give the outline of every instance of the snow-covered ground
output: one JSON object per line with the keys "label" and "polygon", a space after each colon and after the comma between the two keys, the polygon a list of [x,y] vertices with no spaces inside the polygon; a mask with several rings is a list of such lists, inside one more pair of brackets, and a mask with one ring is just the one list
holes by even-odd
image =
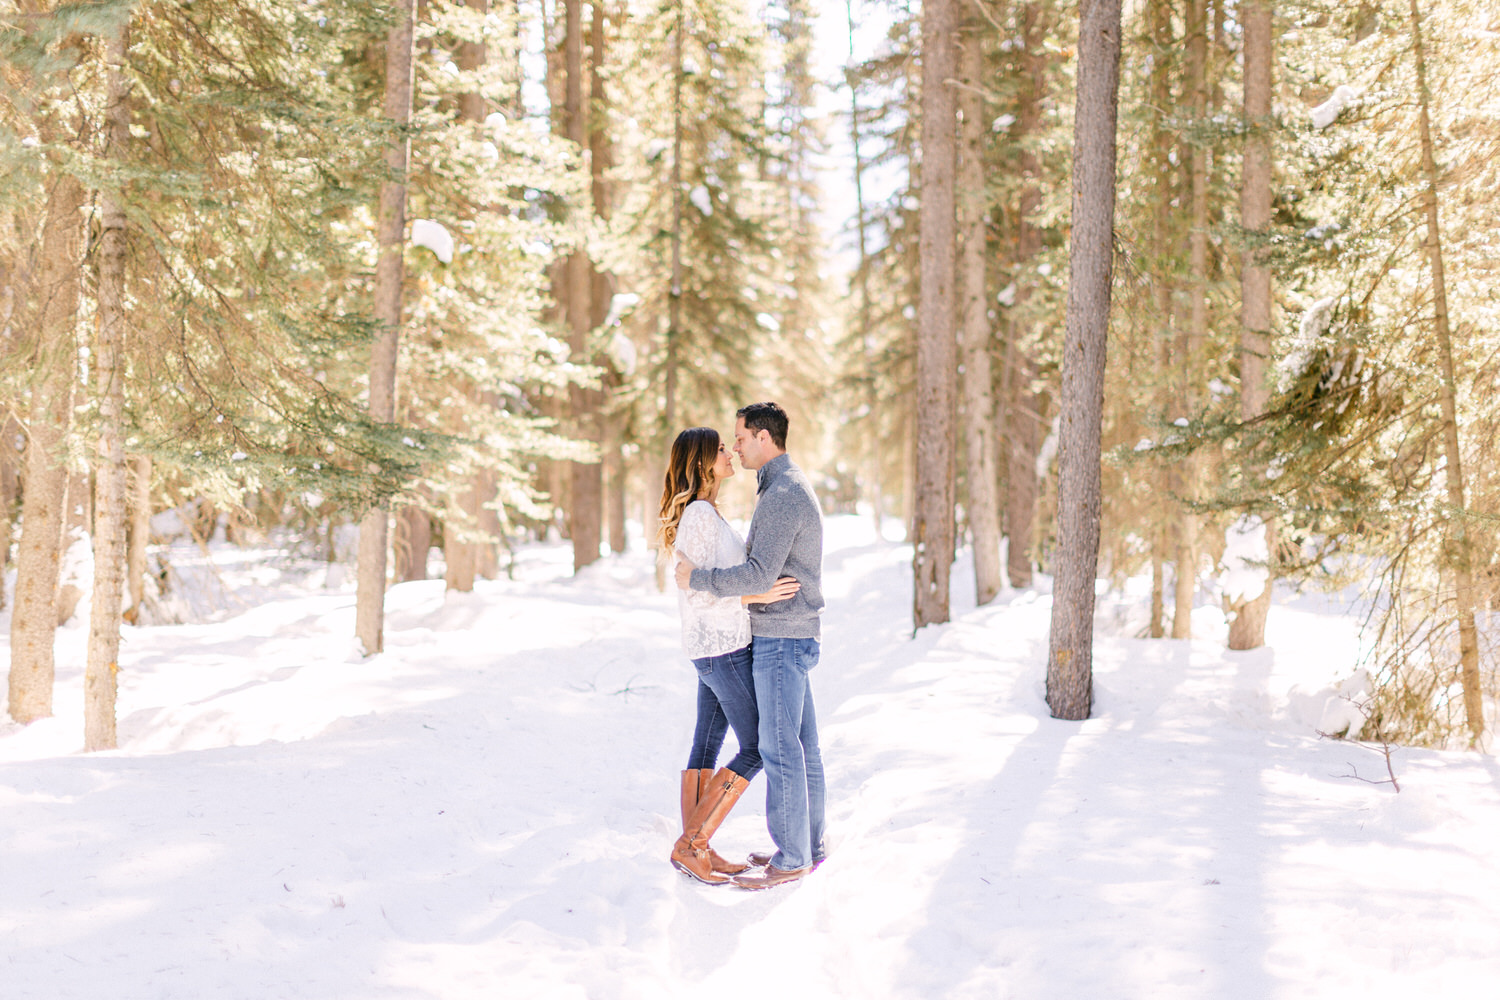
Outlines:
{"label": "snow-covered ground", "polygon": [[[1050,719],[1042,696],[1049,597],[1015,591],[976,611],[966,561],[955,567],[956,621],[910,636],[910,549],[878,539],[864,520],[829,521],[823,659],[813,675],[830,786],[830,860],[805,881],[760,894],[704,887],[680,877],[665,860],[678,828],[676,788],[692,725],[693,674],[679,651],[674,598],[656,592],[648,555],[611,558],[571,579],[567,548],[539,546],[521,552],[514,578],[445,598],[441,580],[399,585],[389,592],[385,654],[363,661],[354,653],[352,586],[322,566],[268,553],[217,549],[218,578],[239,603],[215,623],[126,629],[122,660],[119,752],[81,754],[82,625],[60,632],[56,716],[25,728],[0,724],[0,996],[41,1000],[163,998],[799,998],[1406,998],[1456,990],[1483,996],[1500,980],[1500,769],[1492,756],[1396,750],[1399,790],[1361,780],[1387,777],[1381,755],[1314,735],[1328,697],[1354,667],[1355,623],[1330,602],[1304,598],[1274,607],[1267,650],[1225,653],[1222,616],[1200,608],[1194,641],[1137,640],[1140,602],[1112,596],[1100,605],[1095,717],[1081,724]],[[726,855],[766,845],[760,778],[714,841]],[[0,613],[0,664],[8,665],[8,619]]]}

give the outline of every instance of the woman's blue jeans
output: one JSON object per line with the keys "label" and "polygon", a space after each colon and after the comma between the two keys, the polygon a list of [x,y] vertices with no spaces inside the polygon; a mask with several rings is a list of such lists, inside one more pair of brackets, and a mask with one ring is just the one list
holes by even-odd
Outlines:
{"label": "woman's blue jeans", "polygon": [[763,768],[759,749],[759,717],[755,695],[751,646],[725,654],[692,660],[699,677],[696,726],[687,769],[714,769],[728,727],[734,730],[740,749],[726,766],[748,781]]}

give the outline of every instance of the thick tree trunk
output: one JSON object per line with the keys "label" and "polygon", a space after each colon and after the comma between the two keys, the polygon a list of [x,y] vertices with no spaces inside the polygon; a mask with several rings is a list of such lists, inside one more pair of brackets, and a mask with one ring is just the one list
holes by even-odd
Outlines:
{"label": "thick tree trunk", "polygon": [[1421,199],[1426,225],[1426,247],[1429,257],[1433,288],[1434,325],[1442,367],[1440,393],[1446,490],[1450,509],[1447,519],[1446,563],[1454,578],[1460,658],[1459,673],[1472,745],[1482,746],[1485,731],[1477,633],[1475,623],[1476,590],[1472,570],[1473,545],[1466,526],[1465,485],[1458,434],[1457,389],[1442,245],[1438,196],[1439,178],[1431,126],[1431,94],[1428,79],[1419,0],[1411,0],[1410,10],[1418,88],[1419,130],[1423,177]]}
{"label": "thick tree trunk", "polygon": [[[410,141],[403,135],[393,141],[385,157],[390,177],[381,183],[378,222],[379,255],[375,274],[374,315],[379,327],[371,351],[369,408],[372,419],[383,423],[394,420],[397,356],[401,318],[407,175]],[[388,507],[381,503],[366,513],[361,521],[358,556],[356,612],[356,634],[367,656],[383,650],[383,616],[386,581],[388,530]],[[414,65],[414,0],[395,0],[396,21],[387,38],[384,108],[386,117],[397,126],[406,127],[411,121]]]}
{"label": "thick tree trunk", "polygon": [[[94,356],[93,387],[99,410],[99,434],[95,467],[94,576],[84,690],[85,751],[116,748],[116,699],[124,573],[126,568],[127,472],[125,449],[124,385],[126,362],[125,268],[127,251],[127,223],[120,194],[108,191],[101,196],[101,232],[98,254],[98,334]],[[123,159],[129,143],[128,84],[124,71],[128,48],[128,21],[106,44],[106,58],[109,98],[107,113],[108,156]]]}
{"label": "thick tree trunk", "polygon": [[[1268,0],[1249,0],[1239,9],[1243,32],[1245,138],[1241,190],[1241,225],[1248,234],[1263,234],[1271,220],[1272,194],[1272,149],[1267,129],[1270,124],[1273,65],[1273,14]],[[1240,392],[1241,418],[1248,422],[1262,413],[1267,401],[1266,373],[1272,316],[1272,277],[1269,269],[1258,261],[1260,254],[1252,247],[1242,255],[1241,287]],[[1275,580],[1268,576],[1263,592],[1231,605],[1228,648],[1236,650],[1254,649],[1264,644],[1264,636]],[[1267,520],[1267,551],[1275,553],[1275,524]]]}
{"label": "thick tree trunk", "polygon": [[955,56],[957,20],[954,0],[930,0],[923,6],[921,52],[922,104],[920,186],[920,276],[916,365],[916,465],[913,527],[914,623],[915,628],[950,620],[949,579],[954,552],[954,489],[956,345],[955,302],[955,155],[956,149]]}
{"label": "thick tree trunk", "polygon": [[1117,112],[1121,34],[1121,0],[1081,0],[1070,245],[1070,280],[1063,351],[1056,564],[1047,674],[1047,702],[1054,718],[1087,719],[1092,702],[1092,644],[1101,501],[1101,439],[1104,379],[1111,300]]}
{"label": "thick tree trunk", "polygon": [[997,449],[991,358],[991,331],[986,283],[987,206],[983,161],[983,143],[988,124],[984,118],[982,91],[985,82],[981,41],[985,33],[979,18],[967,7],[966,28],[961,47],[961,84],[958,101],[962,124],[957,185],[961,251],[959,265],[959,306],[964,362],[963,386],[966,457],[967,515],[973,542],[976,597],[978,605],[985,605],[998,594],[1001,584]]}
{"label": "thick tree trunk", "polygon": [[54,674],[53,642],[57,625],[56,592],[60,564],[67,472],[64,466],[65,440],[70,420],[77,349],[75,342],[84,239],[82,208],[85,198],[83,187],[69,174],[56,175],[48,201],[34,300],[37,343],[34,365],[36,376],[27,423],[26,470],[21,534],[17,552],[17,580],[11,627],[11,662],[9,678],[9,714],[23,724],[51,715]]}

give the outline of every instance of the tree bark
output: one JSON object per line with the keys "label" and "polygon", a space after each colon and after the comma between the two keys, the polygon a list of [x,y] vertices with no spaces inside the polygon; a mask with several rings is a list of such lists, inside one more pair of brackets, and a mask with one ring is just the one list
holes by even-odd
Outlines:
{"label": "tree bark", "polygon": [[1022,71],[1019,83],[1017,139],[1021,146],[1019,161],[1022,183],[1018,198],[1014,273],[1018,290],[1008,319],[1004,377],[1005,477],[1005,531],[1007,539],[1007,576],[1010,586],[1019,589],[1029,588],[1033,581],[1033,558],[1039,494],[1037,460],[1043,437],[1046,400],[1032,388],[1036,370],[1027,345],[1034,321],[1024,307],[1032,295],[1035,279],[1033,261],[1043,248],[1042,230],[1035,220],[1042,203],[1042,164],[1028,139],[1041,130],[1047,93],[1045,38],[1051,22],[1051,4],[1045,0],[1030,0],[1021,11]]}
{"label": "tree bark", "polygon": [[[1206,148],[1198,141],[1189,139],[1185,153],[1189,164],[1190,216],[1188,237],[1189,253],[1189,321],[1180,338],[1178,365],[1178,398],[1183,409],[1181,416],[1190,416],[1198,403],[1201,347],[1207,336],[1208,161]],[[1191,638],[1191,615],[1197,587],[1199,536],[1198,516],[1184,505],[1178,512],[1173,638]],[[1188,97],[1193,121],[1201,125],[1207,117],[1207,59],[1208,37],[1207,0],[1189,0],[1187,22]],[[1198,458],[1191,454],[1179,465],[1179,494],[1189,500],[1197,494]]]}
{"label": "tree bark", "polygon": [[954,552],[954,456],[956,356],[955,291],[955,186],[956,112],[954,91],[956,14],[953,0],[931,0],[923,5],[921,51],[920,271],[916,365],[916,464],[913,526],[914,628],[949,621],[949,575]]}
{"label": "tree bark", "polygon": [[131,606],[124,618],[131,623],[138,623],[144,608],[148,550],[150,535],[152,462],[147,456],[135,456],[131,462],[131,497],[127,563],[128,571],[127,575]]}
{"label": "tree bark", "polygon": [[[95,468],[94,575],[84,687],[85,750],[89,752],[116,748],[116,698],[124,574],[126,567],[127,473],[125,450],[124,386],[128,332],[125,311],[125,270],[128,247],[127,222],[120,193],[112,191],[101,194],[101,232],[98,254],[98,331],[94,361],[94,390],[99,406],[99,435]],[[108,86],[106,117],[107,155],[121,161],[129,146],[128,82],[124,71],[128,52],[129,20],[107,41],[105,57]]]}
{"label": "tree bark", "polygon": [[[406,183],[410,142],[405,133],[394,136],[386,154],[387,178],[381,183],[378,219],[378,242],[380,249],[374,285],[374,316],[379,327],[371,350],[369,412],[374,421],[389,422],[394,418],[398,342],[401,322],[406,200]],[[367,656],[383,650],[383,616],[386,581],[388,530],[388,506],[380,503],[365,514],[360,525],[357,578],[356,634]],[[393,125],[404,130],[411,122],[414,66],[414,30],[415,0],[396,0],[393,6],[396,19],[387,40],[384,112]]]}
{"label": "tree bark", "polygon": [[1475,623],[1476,590],[1472,571],[1472,543],[1466,526],[1465,485],[1458,434],[1457,391],[1440,224],[1438,191],[1439,179],[1431,127],[1431,95],[1428,78],[1419,0],[1411,0],[1410,11],[1418,89],[1419,128],[1423,181],[1420,197],[1426,224],[1425,246],[1429,257],[1433,289],[1434,328],[1438,342],[1442,373],[1440,392],[1446,489],[1450,508],[1446,520],[1445,561],[1454,578],[1460,653],[1459,673],[1467,721],[1471,734],[1471,745],[1482,746],[1485,728],[1477,633]]}
{"label": "tree bark", "polygon": [[[1264,234],[1271,221],[1272,195],[1272,150],[1269,133],[1274,61],[1273,36],[1273,14],[1268,0],[1247,0],[1240,8],[1243,36],[1245,136],[1241,194],[1241,226],[1252,238]],[[1266,369],[1269,356],[1272,313],[1272,278],[1270,269],[1259,261],[1261,254],[1253,247],[1243,251],[1241,277],[1240,399],[1241,419],[1248,422],[1261,414],[1267,402]],[[1227,648],[1238,650],[1254,649],[1264,644],[1264,636],[1275,580],[1269,576],[1261,594],[1232,604]],[[1275,552],[1275,524],[1267,518],[1267,553]]]}
{"label": "tree bark", "polygon": [[[1151,149],[1154,185],[1152,214],[1153,246],[1154,318],[1157,326],[1156,347],[1160,364],[1156,400],[1157,412],[1164,415],[1171,409],[1170,400],[1174,333],[1173,278],[1175,251],[1172,234],[1173,203],[1176,196],[1170,134],[1164,123],[1172,105],[1169,53],[1176,49],[1170,0],[1153,0],[1151,11],[1152,68],[1150,86],[1154,110]],[[1154,638],[1164,637],[1165,564],[1169,556],[1174,518],[1171,504],[1156,514],[1152,535],[1153,586],[1149,635]],[[1159,469],[1161,495],[1168,498],[1179,491],[1179,475],[1174,466]]]}
{"label": "tree bark", "polygon": [[1100,519],[1102,407],[1112,281],[1117,107],[1121,42],[1121,0],[1081,0],[1070,245],[1070,277],[1063,356],[1056,565],[1047,675],[1047,702],[1054,718],[1087,719],[1092,703],[1092,640]]}
{"label": "tree bark", "polygon": [[[570,535],[572,540],[575,572],[599,559],[602,528],[602,472],[599,460],[571,463]],[[566,79],[564,121],[567,136],[581,151],[588,150],[588,124],[584,101],[584,44],[581,0],[565,0],[565,65]],[[572,356],[578,363],[593,363],[589,342],[592,307],[592,272],[586,250],[579,246],[567,259],[565,310]],[[599,446],[599,392],[576,383],[569,386],[573,435]]]}
{"label": "tree bark", "polygon": [[[471,592],[479,567],[482,542],[473,536],[482,530],[480,520],[482,504],[494,494],[492,477],[485,468],[470,473],[468,482],[450,499],[448,507],[451,516],[446,520],[443,541],[445,557],[445,590]],[[426,548],[418,551],[415,545],[424,542],[422,526],[409,519],[403,524],[398,524],[398,531],[404,530],[407,551],[405,560],[398,559],[395,579],[410,579],[412,573],[420,571],[423,579],[426,574]],[[470,91],[460,95],[458,102],[459,119],[476,124],[484,122],[487,109],[482,92]],[[461,70],[472,72],[483,67],[488,56],[484,42],[466,41],[459,45],[456,62]],[[471,385],[466,388],[476,408],[484,408],[487,404],[483,390]],[[489,10],[489,0],[466,0],[466,6],[482,14]],[[416,511],[407,507],[400,516],[408,518]]]}
{"label": "tree bark", "polygon": [[67,472],[64,465],[65,441],[71,415],[77,346],[75,341],[84,240],[82,208],[86,197],[82,186],[69,174],[58,174],[53,181],[45,218],[35,292],[37,348],[34,361],[36,380],[27,422],[26,467],[21,534],[17,552],[17,581],[11,627],[11,664],[9,678],[9,714],[23,724],[51,715],[54,674],[53,642],[57,625],[56,592],[60,564]]}
{"label": "tree bark", "polygon": [[20,480],[19,473],[21,456],[16,447],[17,440],[23,438],[21,424],[8,414],[0,422],[0,609],[4,609],[9,602],[4,583],[5,572],[9,561],[9,551],[13,536],[17,503],[20,498]]}
{"label": "tree bark", "polygon": [[[612,552],[626,552],[625,507],[625,466],[620,447],[625,437],[619,423],[622,416],[612,399],[621,379],[610,360],[596,353],[593,360],[605,368],[601,389],[595,392],[593,402],[596,434],[602,452],[596,475],[600,482],[601,534],[606,535]],[[609,96],[605,85],[607,77],[606,42],[608,16],[603,2],[593,2],[589,38],[589,99],[585,117],[590,154],[591,194],[595,218],[607,226],[612,216],[612,187],[608,173],[613,164],[612,150],[606,125],[609,120]],[[591,307],[589,325],[592,330],[601,330],[607,321],[617,284],[613,274],[591,266]]]}
{"label": "tree bark", "polygon": [[987,206],[983,162],[983,145],[987,124],[984,119],[982,92],[984,81],[981,21],[968,7],[961,49],[961,84],[958,103],[962,118],[958,179],[959,238],[961,242],[959,308],[964,358],[964,431],[966,450],[967,515],[973,542],[976,600],[979,605],[987,604],[998,594],[1001,584],[997,449],[991,358],[991,332],[986,291]]}

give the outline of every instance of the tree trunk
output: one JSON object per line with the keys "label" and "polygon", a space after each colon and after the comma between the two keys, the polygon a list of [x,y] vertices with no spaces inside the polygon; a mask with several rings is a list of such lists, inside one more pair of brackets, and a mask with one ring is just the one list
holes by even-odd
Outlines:
{"label": "tree trunk", "polygon": [[1418,89],[1419,127],[1423,180],[1420,196],[1426,223],[1426,248],[1429,257],[1433,287],[1434,323],[1442,366],[1440,393],[1446,489],[1450,510],[1447,514],[1445,560],[1454,577],[1460,652],[1460,678],[1472,746],[1482,746],[1485,728],[1475,615],[1476,595],[1472,567],[1472,542],[1466,529],[1465,486],[1459,443],[1456,398],[1457,390],[1441,237],[1438,194],[1439,177],[1431,128],[1431,103],[1420,12],[1418,0],[1411,0],[1411,20]]}
{"label": "tree trunk", "polygon": [[[624,434],[618,425],[622,415],[611,401],[620,380],[610,361],[596,354],[593,360],[605,368],[601,389],[595,392],[593,401],[596,435],[602,452],[595,477],[599,480],[601,533],[606,535],[612,552],[622,553],[626,550],[624,462],[620,449]],[[607,14],[603,3],[595,2],[592,6],[589,40],[589,69],[590,91],[585,117],[590,155],[591,191],[594,215],[601,223],[607,225],[612,215],[612,193],[608,173],[613,164],[611,146],[605,125],[608,119],[606,44]],[[601,331],[608,317],[616,288],[614,275],[591,267],[591,304],[589,327]]]}
{"label": "tree trunk", "polygon": [[[1241,195],[1241,225],[1247,234],[1262,234],[1270,224],[1272,201],[1272,149],[1269,135],[1274,59],[1272,10],[1267,0],[1251,0],[1240,7],[1243,35],[1245,140]],[[1259,262],[1260,253],[1253,246],[1241,256],[1242,324],[1240,347],[1240,399],[1242,420],[1249,421],[1261,414],[1267,402],[1266,367],[1269,355],[1272,312],[1272,277],[1269,268]],[[1228,648],[1236,650],[1254,649],[1264,644],[1264,635],[1275,579],[1269,576],[1260,595],[1231,604]],[[1275,525],[1267,519],[1267,553],[1275,553]]]}
{"label": "tree trunk", "polygon": [[[116,699],[124,573],[126,568],[127,472],[125,452],[124,384],[126,365],[125,265],[128,248],[127,222],[121,196],[114,191],[101,194],[101,231],[98,254],[98,330],[93,387],[99,407],[99,433],[95,470],[94,575],[84,690],[85,751],[116,748]],[[129,143],[128,83],[124,72],[128,51],[129,20],[107,42],[105,53],[109,94],[106,113],[107,155],[119,160],[125,156]]]}
{"label": "tree trunk", "polygon": [[[1187,142],[1186,158],[1190,165],[1189,277],[1189,322],[1181,334],[1178,363],[1180,404],[1184,409],[1183,416],[1190,416],[1197,406],[1200,356],[1207,333],[1208,164],[1206,147],[1196,140]],[[1197,515],[1184,506],[1178,513],[1175,601],[1172,634],[1174,638],[1191,638],[1191,616],[1197,585],[1199,530]],[[1188,94],[1193,121],[1200,124],[1206,120],[1207,98],[1207,0],[1189,0],[1187,22]],[[1179,471],[1179,494],[1189,500],[1197,494],[1198,459],[1193,454],[1183,459]]]}
{"label": "tree trunk", "polygon": [[1041,162],[1027,140],[1042,128],[1047,92],[1045,39],[1051,23],[1051,6],[1046,0],[1031,0],[1021,10],[1022,72],[1019,84],[1017,139],[1021,146],[1019,161],[1022,183],[1018,198],[1014,273],[1018,290],[1007,327],[1003,381],[1006,449],[1005,504],[1005,530],[1007,538],[1007,579],[1014,589],[1030,588],[1033,581],[1033,558],[1039,496],[1037,457],[1043,439],[1044,401],[1032,388],[1036,368],[1027,346],[1033,323],[1023,307],[1030,297],[1035,283],[1033,261],[1043,248],[1042,231],[1035,219],[1042,205]]}
{"label": "tree trunk", "polygon": [[[873,365],[874,345],[871,338],[871,297],[869,281],[867,218],[864,190],[865,164],[861,146],[861,112],[857,83],[851,70],[856,60],[855,32],[856,26],[853,0],[845,0],[850,69],[846,69],[846,84],[850,97],[850,133],[856,217],[855,222],[856,248],[857,252],[855,274],[857,296],[854,320],[861,352],[867,360],[867,367]],[[864,463],[868,478],[861,477],[862,488],[870,498],[877,537],[881,537],[884,512],[884,484],[881,472],[882,452],[889,444],[873,434],[867,438],[870,451]],[[865,402],[873,413],[877,411],[878,397],[872,382],[866,394]]]}
{"label": "tree trunk", "polygon": [[124,617],[131,623],[139,623],[145,598],[145,583],[150,535],[152,462],[147,456],[135,456],[131,462],[131,490],[128,547],[128,583],[131,607]]}
{"label": "tree trunk", "polygon": [[[570,533],[572,541],[575,572],[599,559],[602,522],[602,466],[596,461],[571,463]],[[582,151],[588,148],[588,125],[584,102],[584,58],[582,0],[565,0],[565,63],[566,81],[564,118],[567,137]],[[569,255],[566,267],[565,310],[572,356],[579,363],[593,363],[589,340],[592,305],[592,274],[587,253],[581,246]],[[569,388],[573,435],[599,446],[599,391],[573,383]]]}
{"label": "tree trunk", "polygon": [[[7,595],[4,583],[5,573],[9,560],[9,551],[13,537],[17,502],[20,497],[20,485],[19,472],[21,456],[16,449],[16,441],[22,437],[21,424],[8,414],[0,422],[0,609],[7,607]],[[0,319],[1,326],[5,319]]]}
{"label": "tree trunk", "polygon": [[1081,0],[1070,244],[1070,277],[1063,356],[1056,562],[1047,676],[1047,702],[1054,718],[1087,719],[1092,702],[1092,640],[1100,519],[1102,408],[1112,280],[1117,108],[1121,43],[1121,0]]}
{"label": "tree trunk", "polygon": [[[375,273],[374,316],[379,327],[371,350],[369,408],[373,421],[392,422],[395,410],[397,352],[401,318],[407,175],[410,142],[404,135],[396,138],[386,153],[386,163],[390,176],[381,183],[378,222],[379,256]],[[356,634],[367,656],[383,650],[383,616],[386,579],[388,532],[388,508],[380,503],[365,514],[360,524],[357,577]],[[414,65],[414,0],[394,0],[395,21],[387,40],[384,112],[393,124],[405,128],[411,121]]]}
{"label": "tree trunk", "polygon": [[391,575],[395,581],[406,582],[426,580],[428,556],[432,543],[432,523],[428,514],[418,506],[407,505],[398,508],[394,516],[394,539],[392,544],[393,564]]}
{"label": "tree trunk", "polygon": [[683,84],[686,20],[685,5],[679,4],[674,32],[673,99],[673,154],[671,174],[672,201],[670,278],[664,390],[665,403],[663,417],[665,438],[661,452],[665,455],[667,445],[677,431],[676,400],[677,362],[676,351],[681,329],[682,263],[682,248],[684,216],[682,163],[684,134]]}
{"label": "tree trunk", "polygon": [[981,40],[985,33],[977,16],[968,12],[961,51],[962,80],[958,102],[962,120],[958,179],[959,238],[961,242],[959,308],[964,356],[964,434],[966,442],[967,513],[973,541],[976,600],[982,606],[996,597],[1001,585],[997,450],[990,349],[991,335],[986,288],[987,203],[982,156],[984,137],[988,125],[984,118],[982,92],[984,72]]}
{"label": "tree trunk", "polygon": [[920,276],[916,365],[916,436],[915,505],[913,521],[914,628],[949,621],[949,574],[954,552],[954,487],[953,483],[956,359],[955,289],[954,278],[956,112],[954,91],[956,14],[954,0],[930,0],[923,6],[921,52]]}
{"label": "tree trunk", "polygon": [[[1153,0],[1151,9],[1153,62],[1150,83],[1152,104],[1154,109],[1151,150],[1153,163],[1153,244],[1154,320],[1157,325],[1156,346],[1160,364],[1156,400],[1157,412],[1164,415],[1172,409],[1170,397],[1174,334],[1173,281],[1175,250],[1172,234],[1173,204],[1176,196],[1170,134],[1164,123],[1173,106],[1170,82],[1170,63],[1165,55],[1176,49],[1170,0]],[[1173,506],[1168,504],[1153,517],[1156,522],[1152,535],[1153,557],[1153,589],[1149,634],[1155,639],[1165,635],[1164,618],[1165,563],[1168,559],[1175,519]],[[1159,469],[1161,495],[1168,498],[1180,492],[1179,473],[1174,466]]]}
{"label": "tree trunk", "polygon": [[37,347],[34,363],[36,378],[27,424],[26,467],[21,534],[17,552],[17,580],[11,627],[11,662],[9,678],[9,714],[23,724],[51,715],[54,674],[53,642],[57,625],[56,590],[60,564],[67,472],[64,464],[65,440],[70,420],[77,346],[75,341],[84,238],[81,210],[85,200],[84,188],[69,174],[56,174],[47,206],[35,292]]}
{"label": "tree trunk", "polygon": [[[443,537],[445,557],[445,589],[463,592],[472,591],[474,580],[479,568],[481,542],[473,536],[481,529],[479,518],[482,503],[493,496],[493,489],[487,481],[491,478],[486,468],[470,472],[469,481],[450,501],[449,507],[454,516],[448,519]],[[407,556],[404,567],[399,565],[393,576],[397,579],[410,579],[410,573],[420,570],[423,579],[426,574],[426,548],[418,551],[413,543],[423,543],[423,526],[407,521],[402,527],[406,528]],[[459,45],[456,62],[461,70],[472,72],[482,68],[486,60],[486,47],[483,42],[465,41]],[[487,109],[482,93],[472,90],[459,96],[459,119],[477,124],[483,122]],[[477,408],[486,406],[485,393],[471,385],[468,390]],[[482,14],[488,12],[490,0],[467,0],[468,7]],[[406,508],[402,515],[409,515],[413,508]]]}

